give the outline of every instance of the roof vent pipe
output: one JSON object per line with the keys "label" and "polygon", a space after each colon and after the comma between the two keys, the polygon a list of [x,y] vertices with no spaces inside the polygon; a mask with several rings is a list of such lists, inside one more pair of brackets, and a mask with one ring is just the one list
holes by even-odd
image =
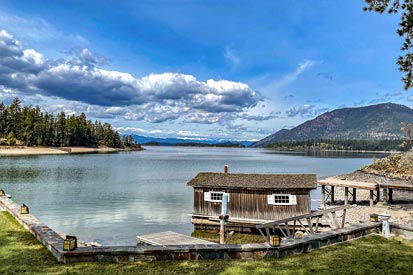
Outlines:
{"label": "roof vent pipe", "polygon": [[228,165],[224,165],[224,173],[228,173]]}

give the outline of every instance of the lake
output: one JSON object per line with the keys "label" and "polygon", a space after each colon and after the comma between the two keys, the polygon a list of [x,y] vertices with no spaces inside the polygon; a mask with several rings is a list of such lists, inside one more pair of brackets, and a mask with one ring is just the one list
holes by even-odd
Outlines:
{"label": "lake", "polygon": [[[15,157],[0,157],[0,187],[13,196],[15,202],[28,204],[31,213],[56,231],[76,236],[82,240],[96,241],[106,245],[135,245],[137,235],[170,230],[185,234],[192,234],[193,228],[190,219],[193,203],[193,188],[185,186],[188,181],[201,171],[222,172],[224,165],[229,164],[229,172],[250,173],[316,173],[319,179],[333,175],[351,172],[364,165],[371,163],[373,157],[382,157],[383,155],[348,153],[328,153],[316,154],[278,153],[267,149],[239,148],[165,147],[147,147],[147,150],[140,152],[128,152],[112,154],[62,155]],[[320,197],[319,189],[312,192],[312,200]]]}

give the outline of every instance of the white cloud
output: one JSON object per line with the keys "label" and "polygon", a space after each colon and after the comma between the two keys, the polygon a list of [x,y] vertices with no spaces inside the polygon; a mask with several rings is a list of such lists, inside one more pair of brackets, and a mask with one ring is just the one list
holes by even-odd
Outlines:
{"label": "white cloud", "polygon": [[[226,118],[234,118],[237,114],[252,108],[263,99],[260,93],[251,89],[248,84],[225,80],[213,80],[201,81],[192,75],[172,73],[151,74],[141,78],[136,78],[128,73],[101,69],[97,65],[107,64],[107,59],[86,49],[73,49],[67,52],[72,58],[68,60],[55,60],[45,59],[42,54],[32,49],[25,49],[7,32],[4,30],[0,32],[0,84],[5,89],[12,89],[26,95],[33,95],[37,94],[49,97],[55,97],[69,101],[65,109],[80,110],[71,102],[76,102],[80,106],[96,116],[104,118],[122,117],[126,119],[137,120],[144,120],[155,123],[178,119],[186,116],[186,119],[201,123],[202,117],[211,119],[216,118],[224,118],[219,113],[230,113]],[[189,116],[195,113],[204,113],[197,119]]]}
{"label": "white cloud", "polygon": [[309,60],[305,60],[298,64],[295,70],[286,74],[281,77],[278,77],[273,74],[269,74],[259,77],[254,80],[258,86],[260,91],[271,93],[278,92],[283,88],[287,87],[295,82],[299,77],[301,75],[306,71],[310,69],[316,65],[322,63],[319,61]]}

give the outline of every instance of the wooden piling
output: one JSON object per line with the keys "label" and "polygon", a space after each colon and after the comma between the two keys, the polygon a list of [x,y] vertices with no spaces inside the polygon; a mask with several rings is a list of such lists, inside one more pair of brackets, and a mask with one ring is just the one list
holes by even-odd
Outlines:
{"label": "wooden piling", "polygon": [[389,203],[393,203],[393,189],[389,188],[388,191],[388,201]]}
{"label": "wooden piling", "polygon": [[356,188],[353,188],[353,204],[356,204]]}
{"label": "wooden piling", "polygon": [[378,186],[376,190],[377,194],[376,192],[376,202],[378,203],[380,200],[380,187]]}
{"label": "wooden piling", "polygon": [[320,186],[322,187],[321,190],[321,196],[322,204],[323,208],[326,208],[326,189],[325,185]]}
{"label": "wooden piling", "polygon": [[370,207],[373,207],[373,203],[374,191],[372,190],[370,190],[370,199],[369,197],[370,203]]}
{"label": "wooden piling", "polygon": [[348,187],[345,187],[344,198],[344,204],[347,205],[348,203],[348,191],[349,191]]}
{"label": "wooden piling", "polygon": [[331,204],[334,204],[335,203],[334,192],[335,187],[333,186],[331,186]]}

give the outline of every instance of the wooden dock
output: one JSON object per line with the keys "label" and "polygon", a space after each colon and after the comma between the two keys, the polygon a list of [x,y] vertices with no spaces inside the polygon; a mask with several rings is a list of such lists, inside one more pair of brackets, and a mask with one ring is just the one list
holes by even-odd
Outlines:
{"label": "wooden dock", "polygon": [[[371,182],[349,181],[351,180],[332,178],[334,177],[331,177],[318,181],[318,185],[322,187],[322,205],[324,206],[328,198],[330,198],[331,204],[335,202],[334,192],[336,187],[344,187],[344,204],[348,204],[350,198],[354,204],[356,203],[357,193],[357,189],[362,189],[370,191],[370,195],[369,199],[370,203],[370,206],[373,206],[375,198],[377,203],[380,199],[380,188],[387,192],[389,203],[393,202],[393,190],[402,190],[413,191],[413,184],[406,184],[390,183],[382,184]],[[330,187],[329,192],[326,188],[326,185]]]}
{"label": "wooden dock", "polygon": [[210,244],[217,244],[212,242],[211,242],[178,233],[170,231],[165,231],[167,232],[162,232],[150,234],[145,235],[137,236],[138,242],[149,245],[159,246],[172,245],[187,245]]}

